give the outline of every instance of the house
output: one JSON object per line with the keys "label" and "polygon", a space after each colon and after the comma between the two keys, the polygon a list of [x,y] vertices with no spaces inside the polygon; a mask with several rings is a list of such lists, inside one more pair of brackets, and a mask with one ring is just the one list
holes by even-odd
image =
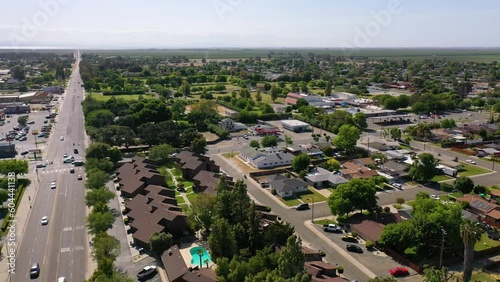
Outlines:
{"label": "house", "polygon": [[238,131],[246,129],[247,127],[242,123],[237,122],[229,118],[223,118],[219,123],[219,127],[227,131]]}
{"label": "house", "polygon": [[306,261],[305,266],[306,271],[311,277],[311,282],[345,282],[350,280],[337,276],[337,266],[332,265],[328,263],[319,260],[317,261]]}
{"label": "house", "polygon": [[198,267],[191,268],[187,266],[177,245],[173,246],[162,254],[161,259],[169,282],[216,282],[218,281],[214,270],[210,268],[204,268],[198,269]]}
{"label": "house", "polygon": [[408,172],[409,168],[406,164],[392,160],[389,160],[383,164],[383,170],[392,176],[403,177],[408,176]]}
{"label": "house", "polygon": [[187,220],[187,216],[183,213],[181,208],[177,206],[177,202],[175,198],[175,191],[171,189],[164,187],[152,185],[148,185],[143,191],[144,194],[135,195],[131,200],[126,203],[124,211],[129,219],[132,236],[135,244],[144,248],[149,248],[150,238],[155,233],[168,232],[177,238],[183,235],[188,227]]}
{"label": "house", "polygon": [[166,182],[164,177],[156,170],[156,166],[153,161],[135,156],[137,157],[132,158],[132,162],[125,163],[117,170],[116,175],[119,181],[121,187],[120,192],[122,196],[132,198],[137,195],[144,193],[144,188],[149,185],[156,185],[166,187]]}
{"label": "house", "polygon": [[219,180],[220,174],[218,173],[213,172],[204,170],[199,171],[193,179],[192,179],[194,184],[193,189],[194,192],[200,193],[202,192],[208,194],[215,194],[216,192],[215,188],[219,182]]}
{"label": "house", "polygon": [[283,179],[276,179],[272,181],[269,181],[270,187],[275,190],[276,194],[282,198],[292,197],[299,193],[303,192],[308,191],[308,184],[302,180],[298,178],[285,178]]}
{"label": "house", "polygon": [[477,150],[476,155],[476,156],[481,157],[492,156],[500,156],[500,151],[497,150],[493,148],[484,148]]}
{"label": "house", "polygon": [[347,162],[343,164],[344,169],[340,170],[341,173],[343,177],[349,180],[352,179],[365,179],[380,175],[378,174],[377,170],[372,170],[363,166],[358,165],[352,162]]}
{"label": "house", "polygon": [[375,164],[375,162],[370,158],[360,158],[362,159],[357,159],[353,160],[353,162],[359,165],[367,167],[370,166],[374,166]]}
{"label": "house", "polygon": [[296,156],[301,154],[304,153],[311,157],[319,156],[323,156],[324,154],[322,150],[318,148],[314,147],[310,145],[290,145],[285,148],[285,150]]}
{"label": "house", "polygon": [[457,199],[457,201],[466,202],[470,203],[467,209],[468,211],[478,216],[481,220],[490,224],[496,227],[500,227],[500,206],[497,205],[495,201],[487,200],[479,196],[473,195],[465,195],[462,197]]}
{"label": "house", "polygon": [[174,158],[179,162],[180,166],[184,179],[190,180],[194,178],[200,171],[204,170],[212,172],[219,172],[220,170],[219,166],[216,165],[214,161],[207,156],[199,155],[195,153],[187,151],[180,151]]}
{"label": "house", "polygon": [[400,144],[397,142],[388,142],[372,141],[374,142],[364,143],[361,144],[367,145],[370,148],[377,149],[375,150],[383,151],[396,150],[400,148]]}
{"label": "house", "polygon": [[239,158],[240,158],[251,165],[259,169],[272,168],[282,166],[287,166],[291,165],[294,157],[292,154],[285,152],[280,149],[274,147],[272,148],[264,148],[263,150],[259,150],[248,145],[244,145],[240,150]]}
{"label": "house", "polygon": [[349,181],[338,174],[335,174],[325,169],[320,167],[316,167],[305,176],[306,182],[310,185],[316,188],[332,187],[336,187],[341,184],[347,183]]}

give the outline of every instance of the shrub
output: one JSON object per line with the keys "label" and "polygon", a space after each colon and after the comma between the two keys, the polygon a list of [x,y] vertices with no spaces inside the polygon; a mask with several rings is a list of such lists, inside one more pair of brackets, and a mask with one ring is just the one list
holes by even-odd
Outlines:
{"label": "shrub", "polygon": [[386,207],[388,206],[384,207],[384,211],[385,213],[389,213],[390,211],[390,207]]}
{"label": "shrub", "polygon": [[337,268],[337,272],[340,274],[342,274],[344,271],[344,267],[342,266],[338,266]]}
{"label": "shrub", "polygon": [[272,195],[276,195],[277,194],[275,189],[272,189],[271,191]]}
{"label": "shrub", "polygon": [[372,249],[374,246],[375,245],[373,241],[369,240],[368,239],[365,243],[366,248],[368,249]]}
{"label": "shrub", "polygon": [[393,207],[397,209],[401,209],[403,207],[399,204],[393,204]]}
{"label": "shrub", "polygon": [[397,204],[401,205],[405,203],[405,200],[402,198],[397,198],[396,201]]}
{"label": "shrub", "polygon": [[450,184],[446,183],[440,183],[440,189],[445,192],[452,192],[454,188],[454,186]]}
{"label": "shrub", "polygon": [[217,135],[222,139],[226,139],[229,135],[229,132],[223,129],[217,125],[213,124],[209,124],[207,128],[209,131]]}

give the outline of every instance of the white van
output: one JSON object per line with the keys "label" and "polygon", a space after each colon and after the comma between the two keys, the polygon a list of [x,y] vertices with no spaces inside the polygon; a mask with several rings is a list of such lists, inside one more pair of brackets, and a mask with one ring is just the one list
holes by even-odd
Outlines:
{"label": "white van", "polygon": [[58,280],[58,282],[67,282],[66,278],[64,277],[60,277]]}

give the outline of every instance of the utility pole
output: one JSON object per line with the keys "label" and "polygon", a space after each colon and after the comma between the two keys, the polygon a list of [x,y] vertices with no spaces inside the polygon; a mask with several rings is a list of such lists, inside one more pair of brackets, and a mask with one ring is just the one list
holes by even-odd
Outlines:
{"label": "utility pole", "polygon": [[442,263],[444,247],[445,237],[446,233],[444,229],[441,229],[442,233],[442,238],[440,254],[439,267],[440,270],[442,267]]}

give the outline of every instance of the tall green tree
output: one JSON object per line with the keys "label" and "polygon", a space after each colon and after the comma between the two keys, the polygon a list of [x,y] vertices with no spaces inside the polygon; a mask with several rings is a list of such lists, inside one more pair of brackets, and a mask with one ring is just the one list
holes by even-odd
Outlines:
{"label": "tall green tree", "polygon": [[340,128],[338,133],[333,142],[336,147],[346,152],[351,151],[354,149],[356,144],[360,137],[361,133],[359,129],[354,126],[347,124],[343,124]]}
{"label": "tall green tree", "polygon": [[365,130],[368,126],[366,119],[366,115],[363,113],[359,112],[354,114],[353,119],[354,124],[360,129],[363,130]]}
{"label": "tall green tree", "polygon": [[298,274],[301,274],[304,270],[305,257],[301,249],[301,239],[295,235],[293,235],[288,238],[286,246],[281,250],[280,256],[278,259],[278,266],[277,271],[280,276],[284,278],[290,278],[294,277]]}
{"label": "tall green tree", "polygon": [[277,146],[278,142],[278,140],[276,136],[272,135],[269,135],[262,138],[261,143],[262,147],[273,147]]}
{"label": "tall green tree", "polygon": [[428,267],[430,266],[424,268],[423,274],[424,282],[447,282],[456,281],[458,282],[458,278],[454,276],[454,272],[450,272],[446,267],[442,267],[441,269],[434,267]]}
{"label": "tall green tree", "polygon": [[85,185],[87,189],[96,189],[105,186],[105,185],[109,180],[110,179],[110,175],[105,172],[102,171],[97,169],[93,169],[89,171],[88,170],[88,174]]}
{"label": "tall green tree", "polygon": [[114,198],[116,195],[105,186],[101,186],[100,188],[92,189],[88,191],[85,197],[85,201],[87,206],[90,207],[100,203],[101,204],[108,204],[110,200]]}
{"label": "tall green tree", "polygon": [[156,256],[160,256],[164,253],[163,252],[170,248],[173,244],[173,236],[169,233],[160,232],[156,232],[154,233],[153,233],[150,239],[150,249],[154,252]]}
{"label": "tall green tree", "polygon": [[426,153],[421,153],[417,158],[413,160],[413,163],[410,169],[409,174],[414,180],[423,181],[428,181],[434,177],[437,173],[436,168],[438,162],[432,154]]}
{"label": "tall green tree", "polygon": [[262,100],[262,96],[260,90],[257,90],[255,98],[257,102],[261,102]]}
{"label": "tall green tree", "polygon": [[465,194],[471,193],[474,189],[475,184],[474,184],[473,180],[468,177],[464,176],[460,176],[455,180],[453,184],[454,188],[455,189]]}
{"label": "tall green tree", "polygon": [[328,203],[333,215],[344,215],[357,210],[366,210],[373,212],[377,206],[377,200],[375,182],[364,179],[351,179],[348,183],[342,184],[335,189],[328,199]]}
{"label": "tall green tree", "polygon": [[162,165],[166,164],[169,160],[171,155],[175,152],[175,148],[168,144],[160,144],[162,145],[152,146],[149,150],[149,158],[157,162],[159,164],[157,165]]}
{"label": "tall green tree", "polygon": [[330,96],[332,91],[332,83],[331,79],[327,81],[325,91],[325,96]]}
{"label": "tall green tree", "polygon": [[195,138],[191,143],[190,147],[191,151],[201,154],[204,154],[206,151],[206,145],[207,145],[206,141],[204,137],[200,137],[202,138]]}
{"label": "tall green tree", "polygon": [[232,231],[231,227],[225,219],[221,218],[215,218],[212,227],[212,231],[209,237],[208,242],[211,252],[211,257],[217,260],[219,258],[232,258],[236,252],[236,244],[235,235]]}
{"label": "tall green tree", "polygon": [[464,246],[463,279],[464,282],[468,282],[471,280],[473,267],[474,247],[476,243],[480,240],[484,231],[477,222],[465,219],[460,226],[460,236],[462,237]]}
{"label": "tall green tree", "polygon": [[115,220],[115,219],[111,213],[107,212],[103,213],[99,212],[91,212],[88,217],[87,220],[87,229],[88,227],[90,233],[95,235],[99,235],[105,233],[110,227],[111,229],[112,224]]}
{"label": "tall green tree", "polygon": [[191,91],[191,88],[189,84],[186,80],[184,80],[179,88],[179,92],[183,94],[182,95],[186,97],[190,95]]}
{"label": "tall green tree", "polygon": [[190,221],[194,221],[195,225],[205,229],[206,230],[210,230],[212,222],[212,216],[214,215],[215,209],[216,200],[217,200],[215,195],[202,193],[195,198],[191,201],[190,217]]}
{"label": "tall green tree", "polygon": [[275,84],[274,83],[271,87],[270,94],[271,96],[271,100],[274,102],[278,97],[280,91],[279,90]]}
{"label": "tall green tree", "polygon": [[9,173],[13,173],[17,176],[18,175],[23,175],[27,173],[28,173],[28,162],[25,160],[10,159],[12,160],[4,160],[0,161],[0,174],[4,175],[8,175]]}
{"label": "tall green tree", "polygon": [[292,169],[296,172],[299,172],[307,169],[310,164],[310,158],[307,154],[303,153],[293,158],[292,165],[291,164]]}
{"label": "tall green tree", "polygon": [[115,238],[105,233],[98,236],[94,237],[93,242],[92,251],[92,255],[94,259],[99,260],[103,258],[108,258],[115,262],[120,253],[120,242]]}

